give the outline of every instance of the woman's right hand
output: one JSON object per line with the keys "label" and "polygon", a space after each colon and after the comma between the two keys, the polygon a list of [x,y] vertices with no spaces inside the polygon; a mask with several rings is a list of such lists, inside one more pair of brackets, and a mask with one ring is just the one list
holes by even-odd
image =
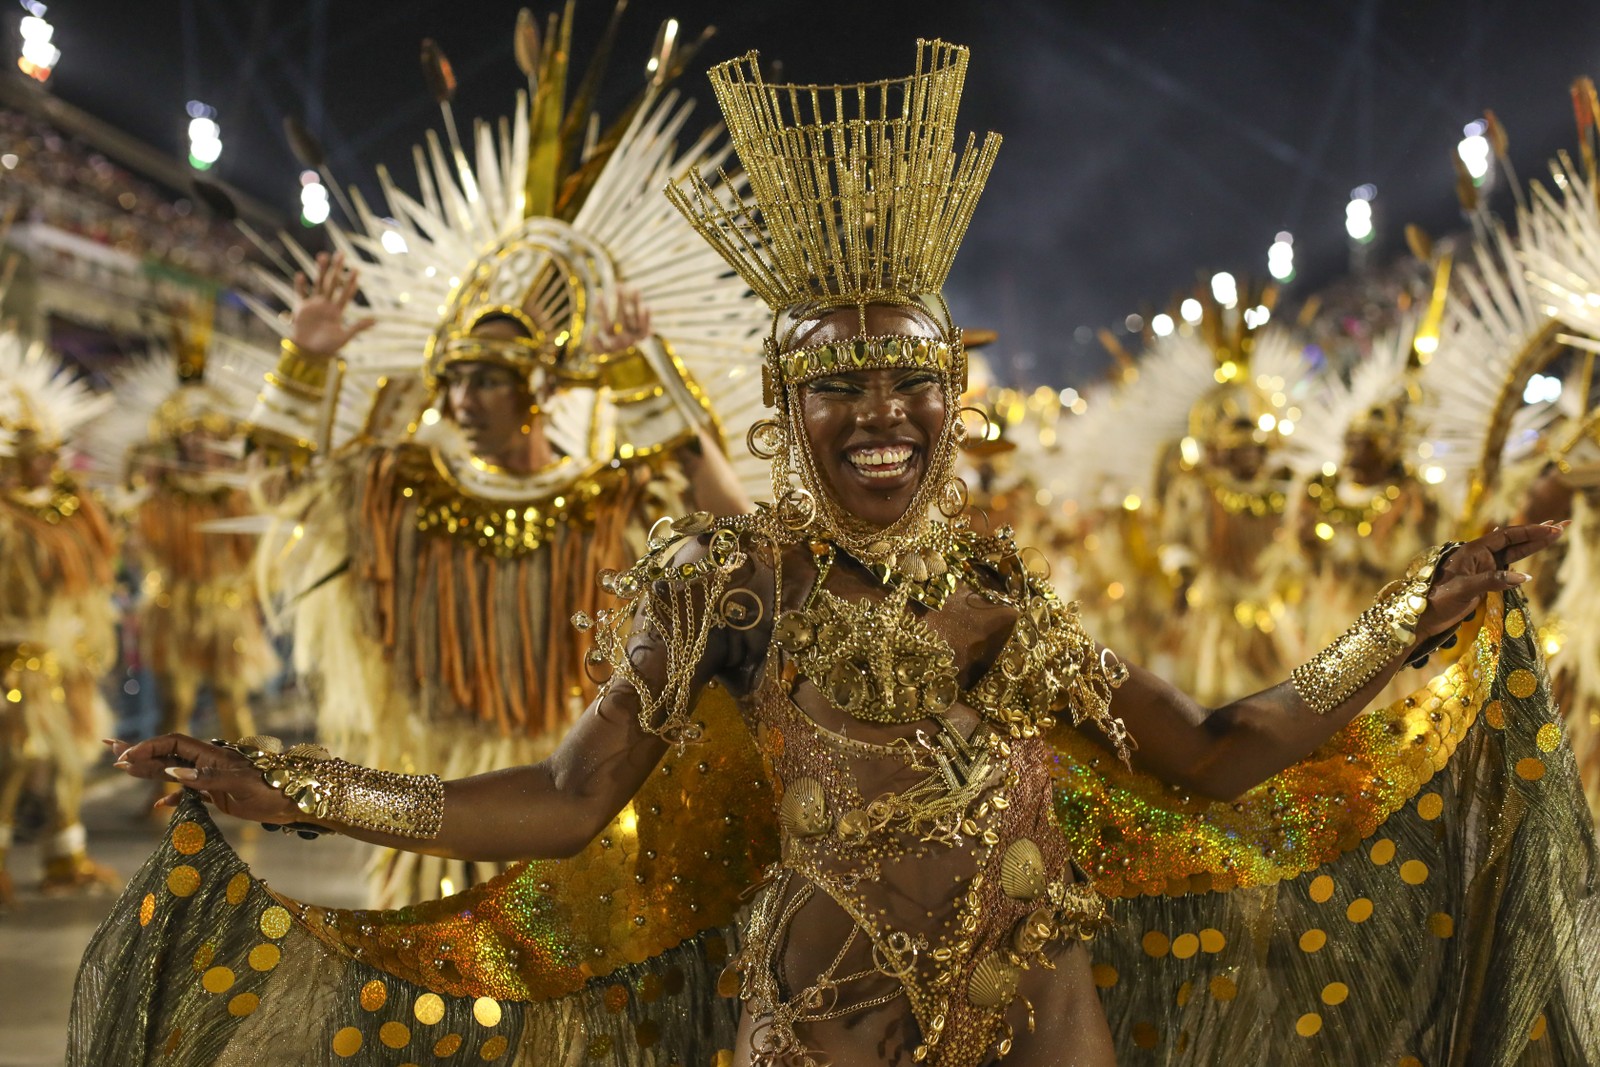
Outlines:
{"label": "woman's right hand", "polygon": [[297,298],[290,338],[303,353],[333,357],[352,339],[375,324],[375,318],[367,317],[347,326],[343,315],[359,289],[359,271],[346,268],[343,252],[330,256],[326,253],[318,253],[316,280],[308,280],[304,273],[297,273],[293,282]]}
{"label": "woman's right hand", "polygon": [[[280,824],[309,821],[282,792],[267,785],[260,772],[236,751],[180,734],[167,734],[131,745],[121,741],[107,741],[116,759],[114,766],[132,776],[162,782],[175,781],[198,794],[222,812],[250,821]],[[158,800],[157,807],[175,807],[180,794],[173,793]]]}

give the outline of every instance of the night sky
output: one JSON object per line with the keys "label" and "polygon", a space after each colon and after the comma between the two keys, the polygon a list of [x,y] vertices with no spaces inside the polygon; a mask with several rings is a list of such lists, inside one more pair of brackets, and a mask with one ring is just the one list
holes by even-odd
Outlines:
{"label": "night sky", "polygon": [[[1415,221],[1436,234],[1461,227],[1450,157],[1466,123],[1493,107],[1509,131],[1513,158],[1524,179],[1540,176],[1548,155],[1575,142],[1567,87],[1574,76],[1600,73],[1600,5],[1586,0],[1455,0],[1448,2],[1229,0],[1202,3],[878,2],[748,0],[734,4],[633,0],[608,84],[613,105],[632,95],[660,20],[675,15],[691,37],[708,22],[719,29],[681,84],[708,104],[703,67],[756,47],[795,81],[848,81],[904,74],[917,36],[942,37],[973,48],[963,125],[1007,138],[948,291],[959,321],[1001,331],[995,354],[1022,378],[1065,384],[1099,373],[1106,358],[1082,327],[1112,326],[1216,270],[1265,276],[1265,252],[1280,229],[1294,233],[1298,275],[1287,295],[1303,295],[1349,268],[1343,209],[1354,186],[1377,185],[1378,259],[1403,254],[1402,226]],[[48,13],[63,55],[50,87],[63,98],[175,154],[186,152],[184,102],[197,98],[217,108],[225,149],[217,174],[293,216],[298,209],[298,170],[281,132],[285,115],[301,115],[327,145],[335,175],[377,197],[370,170],[383,161],[409,186],[409,147],[439,115],[418,74],[418,42],[431,35],[451,57],[460,80],[457,117],[503,115],[523,82],[510,50],[517,3],[427,0],[51,0]],[[608,0],[582,0],[576,54],[581,64],[610,7]]]}

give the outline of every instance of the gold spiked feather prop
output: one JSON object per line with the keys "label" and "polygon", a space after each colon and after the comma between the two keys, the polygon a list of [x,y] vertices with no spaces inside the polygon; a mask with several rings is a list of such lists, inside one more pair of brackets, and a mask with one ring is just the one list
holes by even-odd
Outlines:
{"label": "gold spiked feather prop", "polygon": [[971,134],[958,152],[955,122],[969,57],[966,47],[919,39],[914,73],[904,78],[849,85],[769,85],[762,79],[757,52],[713,67],[708,73],[748,184],[748,200],[727,173],[716,190],[695,174],[667,189],[674,204],[775,313],[787,311],[802,318],[828,309],[880,303],[907,305],[931,300],[942,314],[953,344],[958,342],[940,293],[1002,141],[990,132],[979,147]]}

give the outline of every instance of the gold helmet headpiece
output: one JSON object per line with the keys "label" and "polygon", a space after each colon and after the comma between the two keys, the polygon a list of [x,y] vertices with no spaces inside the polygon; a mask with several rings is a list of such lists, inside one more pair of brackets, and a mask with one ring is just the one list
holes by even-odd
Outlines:
{"label": "gold helmet headpiece", "polygon": [[[786,445],[806,441],[798,416],[798,389],[822,376],[860,370],[921,367],[936,371],[947,392],[946,425],[921,487],[900,523],[872,534],[880,540],[922,523],[935,496],[948,496],[966,364],[960,331],[953,323],[941,292],[1002,140],[991,132],[979,146],[972,135],[958,151],[955,121],[970,54],[965,47],[919,39],[914,72],[907,77],[847,85],[780,85],[764,82],[756,52],[711,68],[709,76],[743,172],[738,181],[724,173],[716,189],[695,173],[666,190],[671,201],[774,313],[763,366],[764,399],[788,425],[765,421],[752,431],[752,448],[774,458],[774,491],[781,503],[819,499],[836,535],[858,526],[827,499],[808,448]],[[866,309],[870,304],[913,308],[931,315],[941,336],[866,335]],[[861,337],[794,348],[797,329],[843,307],[859,310]]]}

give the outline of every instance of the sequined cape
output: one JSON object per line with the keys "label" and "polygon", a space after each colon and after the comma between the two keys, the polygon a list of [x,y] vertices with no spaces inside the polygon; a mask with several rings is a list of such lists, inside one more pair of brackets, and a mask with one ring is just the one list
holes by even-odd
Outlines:
{"label": "sequined cape", "polygon": [[[1520,598],[1491,605],[1457,660],[1408,701],[1367,714],[1312,756],[1232,804],[1205,804],[1128,770],[1067,730],[1055,736],[1056,817],[1120,922],[1094,942],[1095,972],[1123,1064],[1208,1065],[1249,1061],[1274,1064],[1533,1065],[1600,1062],[1600,936],[1593,832]],[[460,1053],[492,1062],[551,1063],[570,1053],[607,1063],[706,1062],[732,1042],[735,1002],[715,996],[712,974],[729,947],[723,933],[776,838],[761,772],[726,703],[706,718],[706,741],[677,753],[583,858],[537,863],[451,899],[396,912],[348,912],[308,907],[275,895],[252,877],[198,805],[186,803],[159,851],[133,881],[87,950],[74,1001],[70,1065],[159,1061],[172,1064],[457,1062]],[[606,842],[635,849],[646,889],[585,881]]]}
{"label": "sequined cape", "polygon": [[1593,829],[1523,600],[1515,593],[1493,600],[1456,661],[1410,697],[1364,715],[1308,758],[1230,804],[1202,802],[1122,767],[1076,737],[1058,737],[1057,817],[1102,892],[1112,897],[1119,929],[1093,942],[1094,970],[1123,1065],[1182,1067],[1242,1062],[1309,1067],[1367,1064],[1443,1067],[1600,1063],[1600,872]]}

